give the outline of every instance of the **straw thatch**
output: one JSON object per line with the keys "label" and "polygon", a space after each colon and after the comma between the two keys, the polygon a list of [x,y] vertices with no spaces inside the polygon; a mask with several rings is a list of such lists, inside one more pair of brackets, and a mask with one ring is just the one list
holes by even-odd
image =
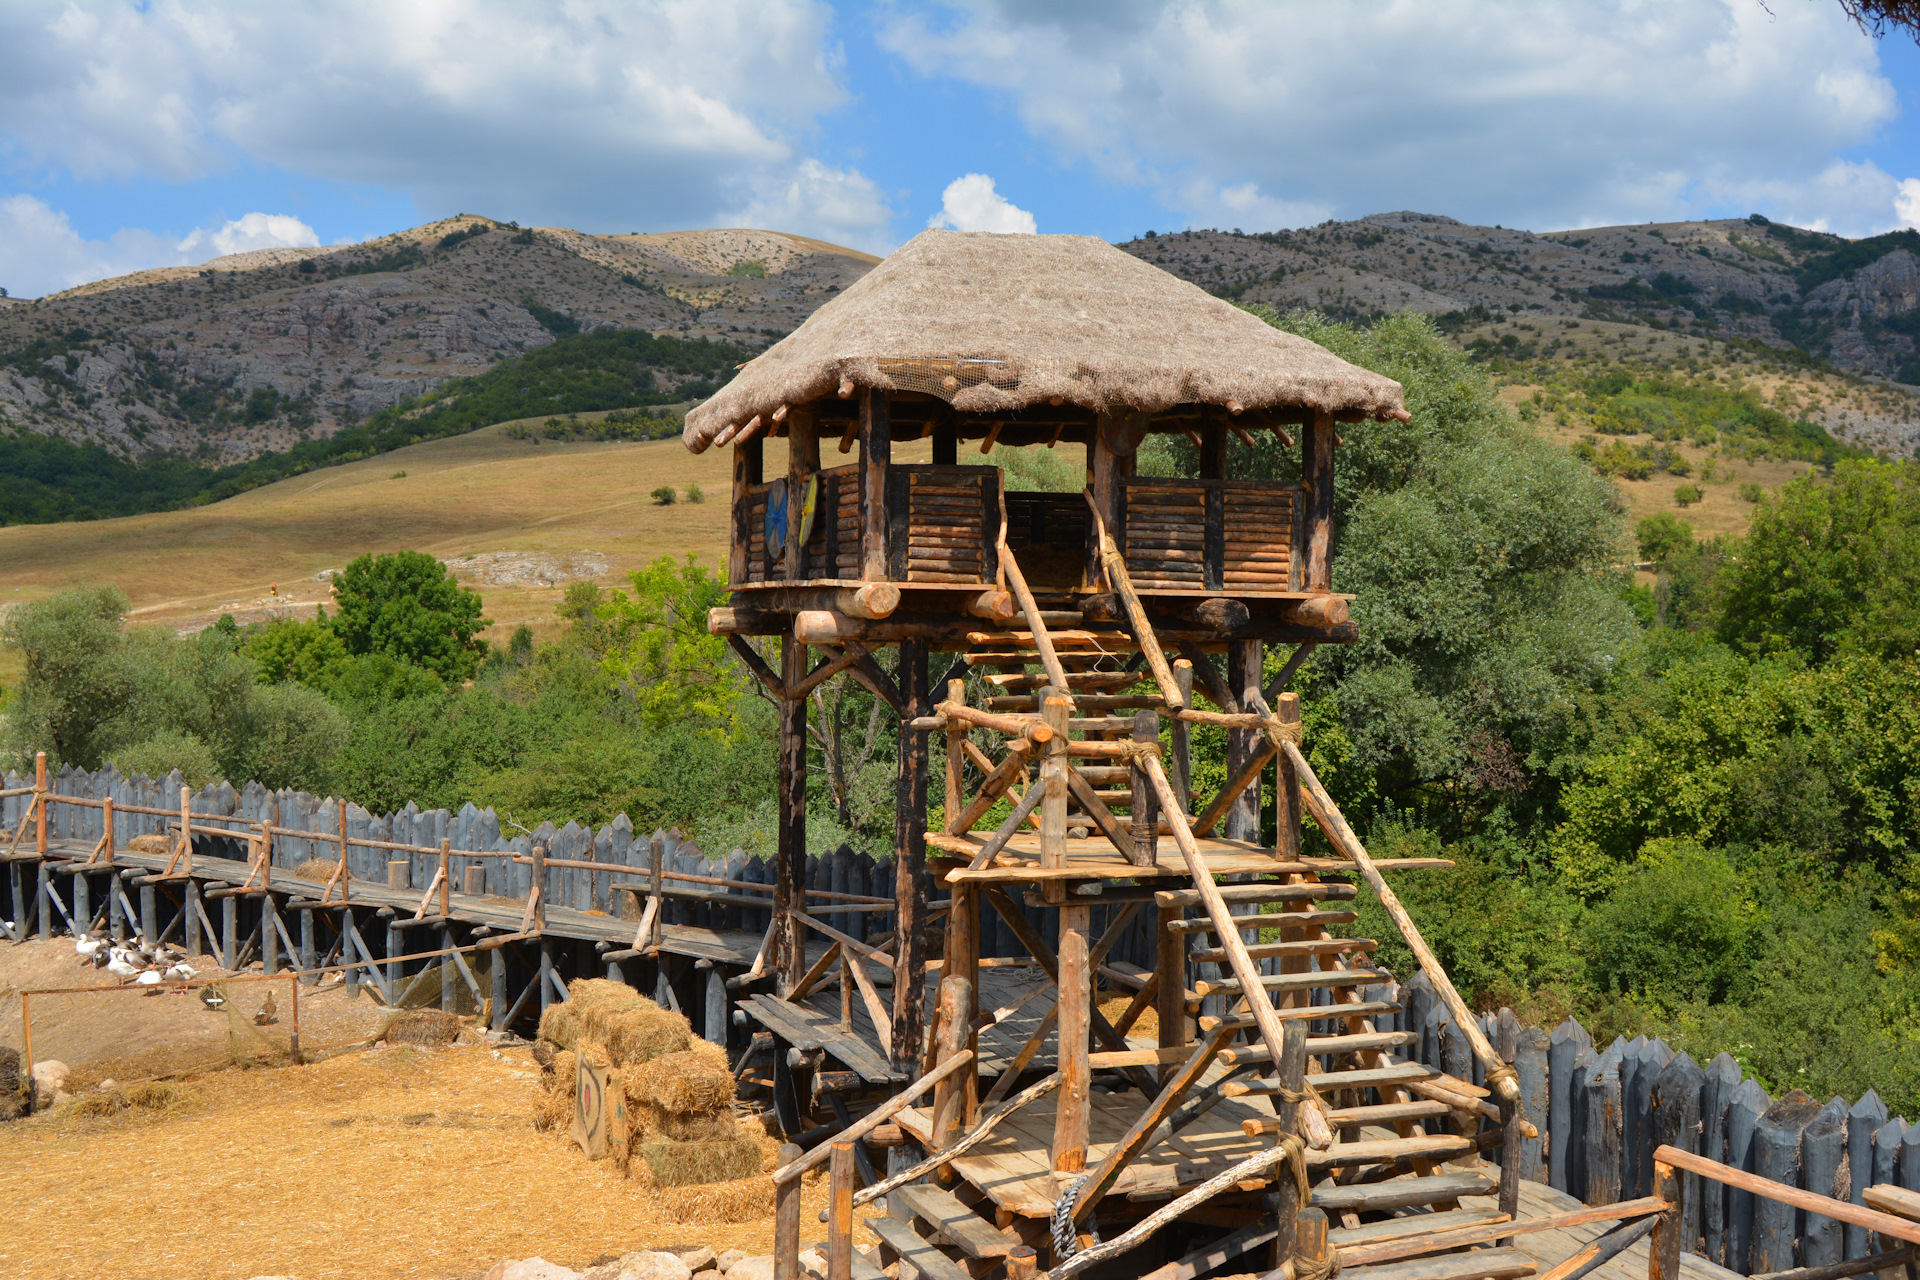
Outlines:
{"label": "straw thatch", "polygon": [[916,237],[741,371],[728,386],[687,416],[684,443],[701,453],[727,429],[837,392],[844,378],[859,388],[931,391],[965,412],[1004,412],[1055,400],[1098,411],[1125,408],[1156,413],[1180,404],[1239,404],[1246,409],[1301,407],[1360,416],[1404,417],[1400,384],[1355,366],[1096,238],[927,231]]}

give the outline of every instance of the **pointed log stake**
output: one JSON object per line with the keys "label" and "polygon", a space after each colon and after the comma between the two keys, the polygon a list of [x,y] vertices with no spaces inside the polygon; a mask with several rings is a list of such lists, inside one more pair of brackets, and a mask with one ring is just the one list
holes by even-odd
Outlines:
{"label": "pointed log stake", "polygon": [[1149,755],[1144,760],[1174,837],[1236,977],[1247,994],[1247,1002],[1273,1062],[1284,1061],[1284,1026],[1265,991],[1258,968],[1248,955],[1225,902],[1189,826],[1184,809],[1178,804],[1158,755]]}
{"label": "pointed log stake", "polygon": [[1310,812],[1335,848],[1354,863],[1394,922],[1452,1016],[1455,1026],[1463,1031],[1474,1054],[1488,1073],[1489,1085],[1506,1101],[1520,1108],[1521,1096],[1517,1078],[1488,1042],[1474,1013],[1468,1008],[1408,914],[1320,782],[1298,747],[1284,739],[1281,746],[1299,778]]}
{"label": "pointed log stake", "polygon": [[1128,577],[1124,561],[1108,534],[1091,494],[1083,491],[1090,508],[1102,560],[1110,579],[1110,584],[1121,598],[1134,632],[1134,637],[1169,708],[1177,711],[1183,708],[1182,693],[1147,618],[1144,608]]}

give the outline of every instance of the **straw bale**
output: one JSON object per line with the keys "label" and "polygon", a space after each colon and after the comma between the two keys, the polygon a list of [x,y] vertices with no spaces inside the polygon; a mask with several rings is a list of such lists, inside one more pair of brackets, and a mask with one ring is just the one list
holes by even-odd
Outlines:
{"label": "straw bale", "polygon": [[732,1139],[705,1141],[680,1141],[662,1140],[643,1142],[637,1150],[651,1170],[655,1184],[662,1188],[737,1181],[761,1172],[761,1156],[758,1144],[746,1138],[736,1137]]}
{"label": "straw bale", "polygon": [[566,1049],[584,1036],[605,1045],[615,1066],[625,1067],[686,1049],[692,1041],[690,1026],[684,1017],[663,1009],[625,984],[604,979],[576,979],[568,985],[569,1000],[549,1007],[542,1017],[539,1035]]}
{"label": "straw bale", "polygon": [[536,1131],[546,1132],[569,1125],[574,1113],[574,1100],[571,1076],[565,1089],[552,1089],[540,1095],[535,1102],[532,1120]]}
{"label": "straw bale", "polygon": [[173,841],[171,837],[158,834],[145,834],[131,838],[126,845],[128,852],[146,855],[165,856],[171,853]]}
{"label": "straw bale", "polygon": [[773,1213],[774,1189],[772,1179],[762,1174],[739,1180],[692,1186],[662,1188],[659,1195],[662,1216],[668,1221],[685,1224],[738,1223],[764,1219]]}
{"label": "straw bale", "polygon": [[577,1056],[572,1050],[561,1050],[554,1055],[551,1066],[542,1079],[548,1091],[564,1091],[571,1096],[575,1084]]}
{"label": "straw bale", "polygon": [[606,1047],[597,1041],[585,1038],[576,1041],[574,1049],[577,1058],[592,1067],[603,1069],[613,1068],[613,1061]]}
{"label": "straw bale", "polygon": [[710,1113],[729,1107],[735,1096],[735,1083],[723,1050],[705,1041],[698,1041],[692,1049],[657,1058],[630,1069],[627,1075],[627,1093],[630,1100],[679,1115]]}
{"label": "straw bale", "polygon": [[302,863],[294,869],[295,878],[323,884],[331,879],[339,867],[337,860],[328,860],[313,858]]}
{"label": "straw bale", "polygon": [[418,1009],[399,1014],[388,1020],[377,1038],[391,1044],[403,1044],[441,1046],[452,1043],[462,1028],[462,1021],[457,1015],[436,1009]]}
{"label": "straw bale", "polygon": [[1405,415],[1401,385],[1346,362],[1306,339],[1274,329],[1254,316],[1097,238],[1062,235],[1002,235],[931,230],[921,233],[741,370],[724,389],[687,415],[683,441],[695,453],[703,452],[724,428],[835,393],[843,378],[862,388],[931,391],[964,412],[1002,413],[1055,399],[1096,411],[1126,408],[1152,413],[1189,403],[1267,408],[1300,407],[1377,417]]}
{"label": "straw bale", "polygon": [[629,1090],[629,1121],[637,1133],[651,1139],[662,1138],[681,1141],[720,1140],[740,1136],[740,1126],[730,1111],[688,1115],[670,1112],[646,1102],[635,1102]]}

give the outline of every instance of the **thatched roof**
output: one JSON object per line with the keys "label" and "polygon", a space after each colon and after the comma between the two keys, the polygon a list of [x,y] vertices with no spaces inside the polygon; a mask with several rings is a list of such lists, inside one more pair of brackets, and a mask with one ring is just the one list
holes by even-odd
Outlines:
{"label": "thatched roof", "polygon": [[1004,412],[1055,399],[1097,411],[1125,408],[1154,412],[1189,403],[1318,409],[1357,416],[1405,416],[1400,384],[1346,362],[1306,339],[1277,330],[1237,307],[1095,238],[1063,235],[1009,235],[931,230],[916,237],[742,369],[729,385],[688,415],[683,441],[696,454],[754,419],[837,392],[845,380],[857,388],[932,391],[966,412]]}

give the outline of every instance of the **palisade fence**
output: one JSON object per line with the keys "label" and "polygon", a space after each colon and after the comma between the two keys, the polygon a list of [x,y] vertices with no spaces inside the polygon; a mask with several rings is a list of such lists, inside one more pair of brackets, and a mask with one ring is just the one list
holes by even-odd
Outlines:
{"label": "palisade fence", "polygon": [[[1663,1143],[1787,1185],[1861,1204],[1868,1185],[1893,1184],[1920,1192],[1920,1126],[1892,1117],[1872,1090],[1851,1106],[1840,1096],[1823,1103],[1795,1089],[1775,1100],[1724,1052],[1705,1067],[1657,1039],[1619,1040],[1597,1051],[1588,1032],[1571,1017],[1551,1031],[1520,1025],[1510,1009],[1480,1019],[1490,1042],[1512,1045],[1526,1109],[1541,1133],[1521,1145],[1521,1174],[1597,1206],[1652,1194],[1653,1151]],[[1735,1271],[1755,1275],[1864,1257],[1875,1251],[1868,1231],[1688,1174],[1682,1236],[1690,1250]],[[596,830],[572,822],[508,836],[493,809],[423,810],[411,802],[398,812],[377,816],[350,802],[345,807],[348,838],[526,854],[543,842],[551,858],[630,867],[643,879],[651,848],[624,813]],[[311,859],[333,862],[339,800],[250,782],[238,790],[223,782],[204,787],[191,801],[197,830],[206,814],[233,819],[235,839],[196,840],[197,853],[243,859],[248,825],[277,815],[276,826],[315,832],[315,838],[276,835],[274,865],[288,871]],[[1423,974],[1401,986],[1383,969],[1380,984],[1364,989],[1364,1001],[1398,1002],[1398,1011],[1373,1016],[1375,1030],[1408,1033],[1405,1056],[1483,1086],[1484,1069]],[[177,772],[161,780],[67,767],[48,780],[55,794],[115,802],[118,840],[166,832],[169,817],[125,812],[126,805],[176,810],[183,781]],[[894,899],[894,864],[842,849],[806,859],[807,888]],[[712,859],[676,832],[665,832],[666,870],[772,888],[773,865],[739,851]],[[637,905],[609,887],[615,878],[575,868],[547,867],[551,907],[628,916]],[[1143,911],[1109,953],[1101,974],[1111,986],[1136,987],[1155,969],[1155,924]],[[667,898],[664,923],[764,934],[772,919],[767,909]],[[531,888],[531,867],[505,858],[455,859],[451,881],[463,885],[466,865],[482,866],[488,895],[523,900]],[[49,837],[95,842],[103,829],[100,809],[55,804],[50,810]],[[812,912],[862,941],[894,927],[890,912],[835,912],[828,903]],[[982,955],[1021,956],[1027,953],[1004,920],[987,911],[980,922]],[[348,844],[349,874],[384,885],[390,851]],[[31,797],[0,797],[0,826],[17,829]],[[1054,947],[1059,912],[1026,907],[1029,920]],[[414,853],[409,883],[425,885],[437,869],[437,853]],[[1188,965],[1195,979],[1223,978],[1220,965],[1196,960]],[[1199,1003],[1202,1014],[1224,1017],[1228,998],[1211,994]],[[1095,937],[1119,906],[1095,905],[1091,914]],[[923,887],[929,901],[946,896],[930,875]],[[32,779],[9,773],[3,788],[30,787]],[[1333,1034],[1333,1022],[1314,1020],[1312,1035]],[[1264,972],[1280,972],[1277,956],[1259,962]],[[1330,991],[1315,987],[1312,1002],[1326,1005]]]}

